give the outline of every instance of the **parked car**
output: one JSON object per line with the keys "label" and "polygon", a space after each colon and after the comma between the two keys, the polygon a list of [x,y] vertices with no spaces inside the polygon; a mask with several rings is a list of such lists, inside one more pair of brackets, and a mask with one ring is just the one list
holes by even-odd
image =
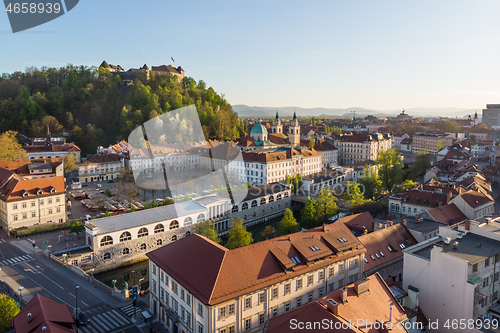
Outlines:
{"label": "parked car", "polygon": [[79,312],[75,319],[75,322],[77,326],[84,326],[88,324],[89,322],[89,320],[87,316],[83,312]]}
{"label": "parked car", "polygon": [[83,187],[87,187],[90,186],[86,183],[83,183],[82,186]]}
{"label": "parked car", "polygon": [[112,179],[108,181],[108,183],[112,183],[116,182]]}
{"label": "parked car", "polygon": [[102,188],[104,186],[101,184],[96,184],[97,189],[98,188]]}

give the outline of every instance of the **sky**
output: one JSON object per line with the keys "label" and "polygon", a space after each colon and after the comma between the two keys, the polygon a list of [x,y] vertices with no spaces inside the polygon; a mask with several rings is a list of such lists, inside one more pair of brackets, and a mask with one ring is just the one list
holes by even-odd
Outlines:
{"label": "sky", "polygon": [[500,1],[492,0],[425,0],[417,1],[397,0],[259,1],[217,1],[81,0],[73,10],[54,20],[24,32],[12,33],[6,12],[0,12],[0,73],[22,71],[31,66],[59,67],[67,64],[97,66],[104,60],[127,69],[171,63],[171,56],[194,80],[203,80],[233,104],[274,107],[288,106],[338,108],[359,107],[381,110],[397,110],[416,107],[431,108],[448,107],[482,109],[487,104],[500,103]]}

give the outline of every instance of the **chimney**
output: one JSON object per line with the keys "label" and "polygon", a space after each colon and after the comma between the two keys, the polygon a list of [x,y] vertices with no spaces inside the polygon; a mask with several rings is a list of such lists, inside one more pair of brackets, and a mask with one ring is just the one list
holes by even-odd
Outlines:
{"label": "chimney", "polygon": [[392,322],[393,310],[393,306],[390,306],[389,323],[390,322]]}
{"label": "chimney", "polygon": [[339,303],[334,300],[330,298],[326,300],[327,302],[327,310],[336,315],[338,315],[338,313]]}
{"label": "chimney", "polygon": [[453,245],[453,249],[456,250],[458,249],[458,243],[456,240]]}
{"label": "chimney", "polygon": [[27,316],[28,320],[27,321],[28,323],[31,322],[32,318],[32,314],[30,313],[28,313]]}
{"label": "chimney", "polygon": [[465,223],[465,230],[468,230],[469,232],[470,228],[470,220],[466,220]]}
{"label": "chimney", "polygon": [[367,235],[368,234],[368,230],[366,229],[364,229],[364,235]]}
{"label": "chimney", "polygon": [[369,279],[365,278],[364,279],[356,281],[354,285],[354,288],[358,296],[359,296],[369,291]]}
{"label": "chimney", "polygon": [[402,224],[406,226],[407,220],[405,219],[403,219]]}
{"label": "chimney", "polygon": [[344,288],[340,289],[341,292],[340,297],[341,300],[343,305],[344,304],[347,303],[348,299],[347,301],[347,289],[346,287],[342,287]]}

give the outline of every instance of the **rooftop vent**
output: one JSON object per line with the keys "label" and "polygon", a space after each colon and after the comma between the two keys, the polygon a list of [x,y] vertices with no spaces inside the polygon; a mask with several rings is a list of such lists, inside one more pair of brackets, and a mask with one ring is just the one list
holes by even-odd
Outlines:
{"label": "rooftop vent", "polygon": [[27,314],[28,322],[28,323],[31,322],[32,318],[32,314],[30,313]]}

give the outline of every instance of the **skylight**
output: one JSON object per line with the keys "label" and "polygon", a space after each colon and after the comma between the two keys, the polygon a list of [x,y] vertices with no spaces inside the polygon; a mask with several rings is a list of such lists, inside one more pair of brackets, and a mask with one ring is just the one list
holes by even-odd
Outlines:
{"label": "skylight", "polygon": [[400,248],[403,249],[405,248],[405,245],[401,243],[400,245],[399,243]]}
{"label": "skylight", "polygon": [[320,250],[317,246],[313,245],[315,246],[311,246],[310,249],[313,251],[319,251]]}
{"label": "skylight", "polygon": [[347,242],[347,240],[346,239],[342,237],[342,238],[337,239],[342,243]]}
{"label": "skylight", "polygon": [[364,258],[364,260],[367,264],[368,262],[367,258]]}
{"label": "skylight", "polygon": [[384,255],[382,251],[380,251],[380,254],[383,258],[384,256]]}
{"label": "skylight", "polygon": [[392,248],[389,246],[387,247],[390,252],[392,252]]}
{"label": "skylight", "polygon": [[372,260],[375,260],[375,258],[372,254],[371,256]]}
{"label": "skylight", "polygon": [[377,252],[376,254],[375,252],[375,256],[379,259],[380,257]]}
{"label": "skylight", "polygon": [[296,264],[299,264],[300,262],[299,258],[297,256],[293,256],[292,258],[291,256],[291,260]]}

